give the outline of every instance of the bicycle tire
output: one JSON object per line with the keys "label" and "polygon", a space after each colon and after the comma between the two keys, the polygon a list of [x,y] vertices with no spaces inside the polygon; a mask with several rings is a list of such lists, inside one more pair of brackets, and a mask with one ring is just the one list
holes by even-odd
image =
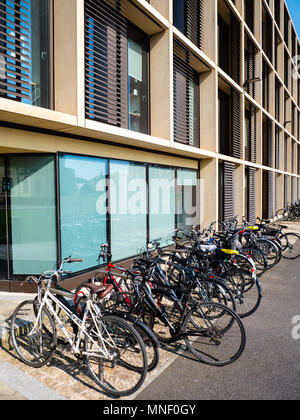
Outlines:
{"label": "bicycle tire", "polygon": [[[174,329],[175,332],[176,326],[179,325],[182,317],[183,310],[182,306],[179,302],[174,300],[168,293],[164,293],[160,288],[158,292],[153,288],[152,293],[153,299],[157,301],[157,305],[164,314],[166,314],[167,319]],[[170,327],[163,319],[158,312],[156,317],[154,319],[154,323],[153,330],[156,335],[161,342],[165,343],[169,343],[172,341],[173,337]]]}
{"label": "bicycle tire", "polygon": [[131,323],[140,335],[142,338],[146,349],[147,357],[147,364],[148,362],[147,368],[148,372],[154,370],[157,366],[159,362],[160,357],[159,350],[159,342],[157,338],[152,329],[151,329],[143,322],[135,317],[136,316],[131,315],[124,311],[114,311],[109,312],[109,314],[123,318],[127,321]]}
{"label": "bicycle tire", "polygon": [[258,247],[263,251],[265,255],[268,260],[269,269],[275,266],[279,261],[280,257],[278,248],[275,243],[267,239],[262,238],[258,238],[257,241]]}
{"label": "bicycle tire", "polygon": [[[84,341],[85,358],[88,370],[94,380],[107,395],[115,397],[127,396],[137,391],[142,385],[145,379],[147,371],[147,357],[145,347],[142,339],[136,330],[130,323],[119,317],[111,315],[105,315],[98,321],[99,325],[92,324],[89,329]],[[93,348],[93,342],[89,337],[99,341],[99,347],[104,340],[107,347],[109,347],[109,352],[113,359],[112,361],[100,355],[96,356],[97,347]],[[97,328],[101,329],[100,334]],[[92,350],[91,354],[88,352]]]}
{"label": "bicycle tire", "polygon": [[282,257],[285,259],[295,260],[296,259],[300,256],[300,235],[296,233],[292,232],[290,232],[284,234],[280,236],[280,240],[282,245]]}
{"label": "bicycle tire", "polygon": [[252,259],[255,265],[257,278],[260,278],[267,271],[269,267],[267,258],[263,252],[260,248],[256,248],[252,247],[251,248],[247,248],[246,252]]}
{"label": "bicycle tire", "polygon": [[[223,305],[213,302],[207,302],[196,306],[189,311],[185,318],[183,325],[183,336],[188,349],[199,361],[211,366],[223,366],[231,364],[237,360],[242,354],[245,348],[246,340],[246,334],[244,326],[241,320],[234,311]],[[228,329],[221,328],[224,321],[228,326],[228,318],[229,316],[231,327]],[[212,311],[216,311],[216,317],[212,319]],[[208,319],[205,313],[210,313],[210,319]],[[223,313],[222,317],[218,316],[218,312]],[[198,325],[194,326],[197,319]],[[230,345],[231,349],[227,349]]]}
{"label": "bicycle tire", "polygon": [[[233,266],[230,268],[227,267],[227,274],[223,277],[226,281],[228,286],[232,292],[235,298],[236,302],[236,311],[237,315],[241,318],[245,318],[251,315],[257,310],[260,305],[262,299],[262,295],[261,286],[257,278],[250,280],[243,280],[243,276],[238,267]],[[239,279],[237,283],[237,275]]]}
{"label": "bicycle tire", "polygon": [[43,308],[41,314],[42,323],[39,324],[33,334],[32,333],[39,307],[39,303],[34,300],[28,300],[19,304],[14,311],[11,320],[10,332],[14,348],[20,358],[25,364],[35,368],[39,368],[51,361],[55,352],[57,343],[56,334],[56,327],[52,316],[46,307]]}
{"label": "bicycle tire", "polygon": [[[196,299],[195,292],[200,302],[206,302],[215,301],[229,307],[234,311],[236,311],[236,304],[235,299],[231,291],[224,281],[216,279],[214,275],[212,279],[203,279],[199,278],[195,283],[195,288],[194,292],[192,296]],[[199,282],[200,287],[204,289],[199,290],[197,282]]]}

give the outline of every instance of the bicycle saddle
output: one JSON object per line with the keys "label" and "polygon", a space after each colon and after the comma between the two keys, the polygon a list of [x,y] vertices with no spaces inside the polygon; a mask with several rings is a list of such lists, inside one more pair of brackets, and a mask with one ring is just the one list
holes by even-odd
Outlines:
{"label": "bicycle saddle", "polygon": [[81,286],[90,290],[92,294],[96,294],[101,300],[103,298],[114,289],[112,284],[100,285],[100,286],[96,284],[90,283],[86,283]]}

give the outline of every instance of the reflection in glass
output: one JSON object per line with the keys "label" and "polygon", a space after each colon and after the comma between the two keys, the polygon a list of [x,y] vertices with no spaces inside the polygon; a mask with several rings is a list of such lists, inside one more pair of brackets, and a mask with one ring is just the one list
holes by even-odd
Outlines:
{"label": "reflection in glass", "polygon": [[7,233],[6,226],[6,208],[5,181],[6,183],[5,173],[4,158],[0,156],[0,182],[1,180],[0,191],[0,274],[7,275],[7,236],[6,231]]}
{"label": "reflection in glass", "polygon": [[162,238],[161,245],[166,245],[172,241],[172,235],[174,234],[175,226],[175,170],[171,168],[159,167],[149,167],[149,209],[150,241],[158,238]]}
{"label": "reflection in glass", "polygon": [[28,274],[39,274],[46,270],[52,269],[55,266],[57,257],[56,252],[56,212],[55,189],[55,163],[53,157],[46,156],[42,157],[10,157],[11,221],[12,256],[13,274],[17,275]]}
{"label": "reflection in glass", "polygon": [[60,162],[60,186],[61,238],[61,252],[62,258],[70,256],[74,258],[83,258],[83,262],[72,266],[72,271],[77,271],[96,266],[100,245],[107,241],[106,222],[106,185],[107,163],[106,159],[67,155],[61,155],[59,160]]}
{"label": "reflection in glass", "polygon": [[197,224],[196,217],[196,213],[197,185],[197,172],[192,170],[177,169],[176,202],[177,227],[182,229],[186,232],[190,230],[193,226]]}
{"label": "reflection in glass", "polygon": [[146,170],[145,165],[121,161],[111,161],[110,166],[110,202],[111,224],[111,242],[112,256],[113,260],[117,260],[136,255],[140,253],[140,249],[145,247],[147,235],[147,197]]}

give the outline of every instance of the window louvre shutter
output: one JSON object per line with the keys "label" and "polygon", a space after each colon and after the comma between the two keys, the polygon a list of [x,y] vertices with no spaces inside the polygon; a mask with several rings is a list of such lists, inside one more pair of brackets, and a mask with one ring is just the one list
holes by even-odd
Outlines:
{"label": "window louvre shutter", "polygon": [[231,58],[231,69],[230,74],[236,83],[240,84],[241,80],[241,57],[242,59],[241,50],[241,26],[238,20],[232,12],[231,14],[231,27],[230,25],[231,33],[231,46],[230,50]]}
{"label": "window louvre shutter", "polygon": [[254,224],[256,221],[256,172],[255,168],[250,168],[249,166],[248,171],[248,195],[249,193],[248,202],[248,220],[250,224]]}
{"label": "window louvre shutter", "polygon": [[240,94],[236,90],[232,89],[232,156],[236,158],[240,158],[241,156],[241,99]]}
{"label": "window louvre shutter", "polygon": [[203,12],[204,14],[203,7],[203,0],[185,0],[185,13],[186,17],[185,26],[185,34],[199,49],[203,48],[203,27],[204,19]]}
{"label": "window louvre shutter", "polygon": [[124,15],[125,11],[124,7],[125,3],[119,0],[114,1],[110,0],[85,0],[85,93],[86,115],[87,118],[125,128],[128,128],[128,94],[127,90],[128,82],[128,52],[127,29],[127,21]]}
{"label": "window louvre shutter", "polygon": [[235,166],[233,163],[225,162],[223,163],[224,167],[224,220],[226,221],[229,219],[234,217],[234,211],[235,207],[234,200],[234,174]]}
{"label": "window louvre shutter", "polygon": [[250,145],[251,161],[252,163],[256,163],[257,159],[257,110],[254,106],[250,105]]}
{"label": "window louvre shutter", "polygon": [[190,65],[190,52],[178,42],[174,40],[174,113],[174,141],[193,146],[199,147],[199,101],[198,97],[199,93],[199,78],[198,74]]}
{"label": "window louvre shutter", "polygon": [[272,172],[268,172],[268,218],[272,218],[273,216],[273,197],[274,199],[273,192],[274,187],[273,184],[274,184],[273,177],[274,179],[273,174]]}
{"label": "window louvre shutter", "polygon": [[31,64],[32,60],[31,53],[31,44],[32,40],[31,31],[31,4],[24,0],[6,1],[8,0],[0,0],[0,55],[1,59],[0,64],[0,96],[19,101],[31,103],[32,99]]}

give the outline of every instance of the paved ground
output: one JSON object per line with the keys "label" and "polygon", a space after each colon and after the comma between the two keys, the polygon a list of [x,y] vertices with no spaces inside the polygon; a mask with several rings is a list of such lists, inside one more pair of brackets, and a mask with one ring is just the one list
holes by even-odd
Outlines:
{"label": "paved ground", "polygon": [[[163,401],[214,399],[277,399],[300,400],[300,340],[293,339],[292,330],[298,326],[291,323],[293,318],[300,314],[300,287],[299,260],[290,262],[283,260],[280,264],[265,275],[262,281],[264,296],[259,310],[250,317],[244,320],[247,336],[246,350],[240,359],[232,365],[221,368],[210,367],[202,364],[185,355],[180,355],[173,349],[161,351],[161,360],[158,368],[147,379],[142,389],[128,400]],[[0,400],[36,399],[101,400],[109,400],[95,386],[86,373],[85,368],[60,348],[49,366],[34,370],[20,362],[7,342],[3,342],[0,351]],[[5,324],[12,310],[20,300],[24,300],[23,296],[0,294],[0,326]],[[291,231],[300,230],[300,225],[290,224]],[[294,331],[300,332],[300,328]]]}

